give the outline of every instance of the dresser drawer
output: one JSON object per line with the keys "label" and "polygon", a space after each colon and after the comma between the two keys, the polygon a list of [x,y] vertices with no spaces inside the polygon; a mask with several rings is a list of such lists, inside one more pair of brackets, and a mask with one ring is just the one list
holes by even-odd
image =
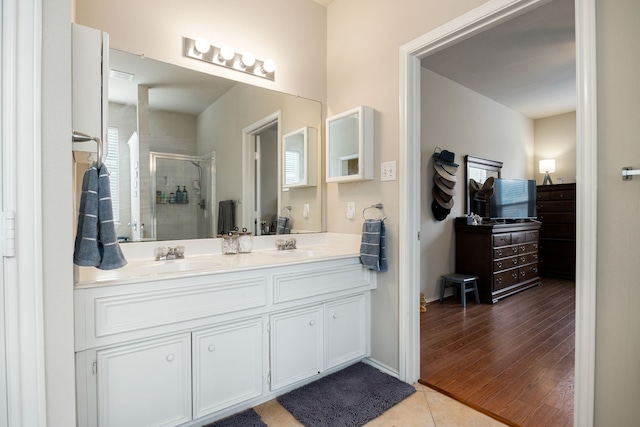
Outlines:
{"label": "dresser drawer", "polygon": [[493,246],[496,247],[506,246],[511,244],[511,233],[504,233],[500,234],[497,234],[493,235]]}
{"label": "dresser drawer", "polygon": [[562,191],[554,191],[549,193],[550,195],[550,199],[553,200],[575,200],[575,192],[572,190],[564,190]]}
{"label": "dresser drawer", "polygon": [[524,281],[538,277],[538,264],[536,263],[534,264],[533,264],[522,267],[519,268],[519,281]]}
{"label": "dresser drawer", "polygon": [[519,271],[518,267],[513,269],[493,274],[493,292],[503,288],[509,287],[518,283],[519,279]]}
{"label": "dresser drawer", "polygon": [[513,232],[515,233],[511,233],[511,243],[514,244],[524,243],[526,241],[527,237],[527,233],[525,232]]}
{"label": "dresser drawer", "polygon": [[550,200],[551,201],[537,201],[536,206],[539,215],[541,213],[556,211],[563,212],[571,212],[575,211],[575,201]]}
{"label": "dresser drawer", "polygon": [[517,256],[513,256],[515,257],[511,257],[498,260],[494,261],[494,272],[498,272],[502,270],[513,268],[519,265],[519,257]]}
{"label": "dresser drawer", "polygon": [[564,213],[560,212],[544,212],[538,214],[538,220],[545,224],[570,224],[573,226],[575,223],[575,212],[568,212]]}
{"label": "dresser drawer", "polygon": [[527,253],[529,254],[520,255],[519,258],[519,265],[524,265],[538,262],[538,253]]}
{"label": "dresser drawer", "polygon": [[537,242],[535,243],[528,243],[520,245],[519,246],[519,254],[523,254],[531,252],[537,252],[539,245]]}
{"label": "dresser drawer", "polygon": [[511,246],[509,247],[504,247],[496,248],[492,251],[494,251],[494,259],[498,259],[516,255],[519,253],[519,247],[517,246]]}
{"label": "dresser drawer", "polygon": [[575,240],[576,234],[575,227],[571,224],[547,224],[543,223],[541,227],[541,239],[549,238],[564,239]]}
{"label": "dresser drawer", "polygon": [[526,233],[526,241],[529,242],[537,242],[539,238],[539,232],[537,231],[530,231]]}

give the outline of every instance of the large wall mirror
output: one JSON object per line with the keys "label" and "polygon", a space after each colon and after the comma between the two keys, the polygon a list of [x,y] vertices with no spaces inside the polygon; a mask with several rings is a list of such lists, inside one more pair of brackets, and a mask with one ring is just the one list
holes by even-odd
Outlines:
{"label": "large wall mirror", "polygon": [[[117,235],[130,241],[203,238],[214,237],[221,231],[220,212],[231,216],[236,226],[262,234],[266,229],[260,225],[269,224],[289,206],[293,232],[322,232],[321,186],[284,189],[282,181],[282,136],[304,127],[319,129],[322,124],[321,103],[314,101],[202,73],[116,50],[110,49],[111,77],[109,81],[109,156],[111,177],[118,189],[114,206],[118,220]],[[269,126],[249,134],[243,131],[262,121],[271,116]],[[308,204],[310,214],[303,217],[303,209]],[[251,212],[260,212],[259,218],[252,217]],[[248,163],[247,157],[260,160]]]}
{"label": "large wall mirror", "polygon": [[501,177],[502,162],[493,160],[486,159],[466,154],[465,159],[466,169],[465,190],[466,212],[468,215],[472,212],[483,217],[489,216],[488,200],[484,197],[476,197],[474,201],[474,195],[478,190],[482,190],[482,188],[490,177],[497,178]]}

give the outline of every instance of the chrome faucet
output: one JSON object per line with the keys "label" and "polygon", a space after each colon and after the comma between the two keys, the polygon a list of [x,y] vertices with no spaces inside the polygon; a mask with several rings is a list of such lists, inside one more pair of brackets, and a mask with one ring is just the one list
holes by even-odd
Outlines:
{"label": "chrome faucet", "polygon": [[164,247],[158,247],[154,249],[155,260],[158,261],[167,260],[184,259],[185,247],[181,245],[174,247],[169,247],[168,249]]}

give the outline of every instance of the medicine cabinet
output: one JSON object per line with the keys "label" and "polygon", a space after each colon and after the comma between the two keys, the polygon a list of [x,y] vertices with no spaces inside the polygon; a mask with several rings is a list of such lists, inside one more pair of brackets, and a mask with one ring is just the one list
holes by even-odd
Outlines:
{"label": "medicine cabinet", "polygon": [[327,142],[327,177],[326,182],[344,182],[374,179],[373,167],[374,131],[374,111],[371,107],[361,106],[329,118],[326,122]]}
{"label": "medicine cabinet", "polygon": [[316,151],[317,129],[309,127],[306,127],[287,134],[283,136],[283,187],[288,188],[316,186]]}

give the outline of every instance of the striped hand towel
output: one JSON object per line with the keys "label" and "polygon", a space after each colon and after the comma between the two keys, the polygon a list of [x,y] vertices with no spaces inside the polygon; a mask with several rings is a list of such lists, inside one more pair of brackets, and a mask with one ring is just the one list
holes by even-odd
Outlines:
{"label": "striped hand towel", "polygon": [[380,220],[366,219],[363,224],[362,237],[360,251],[360,262],[367,268],[374,271],[384,272],[388,270],[388,266],[386,258],[386,233],[384,221]]}

